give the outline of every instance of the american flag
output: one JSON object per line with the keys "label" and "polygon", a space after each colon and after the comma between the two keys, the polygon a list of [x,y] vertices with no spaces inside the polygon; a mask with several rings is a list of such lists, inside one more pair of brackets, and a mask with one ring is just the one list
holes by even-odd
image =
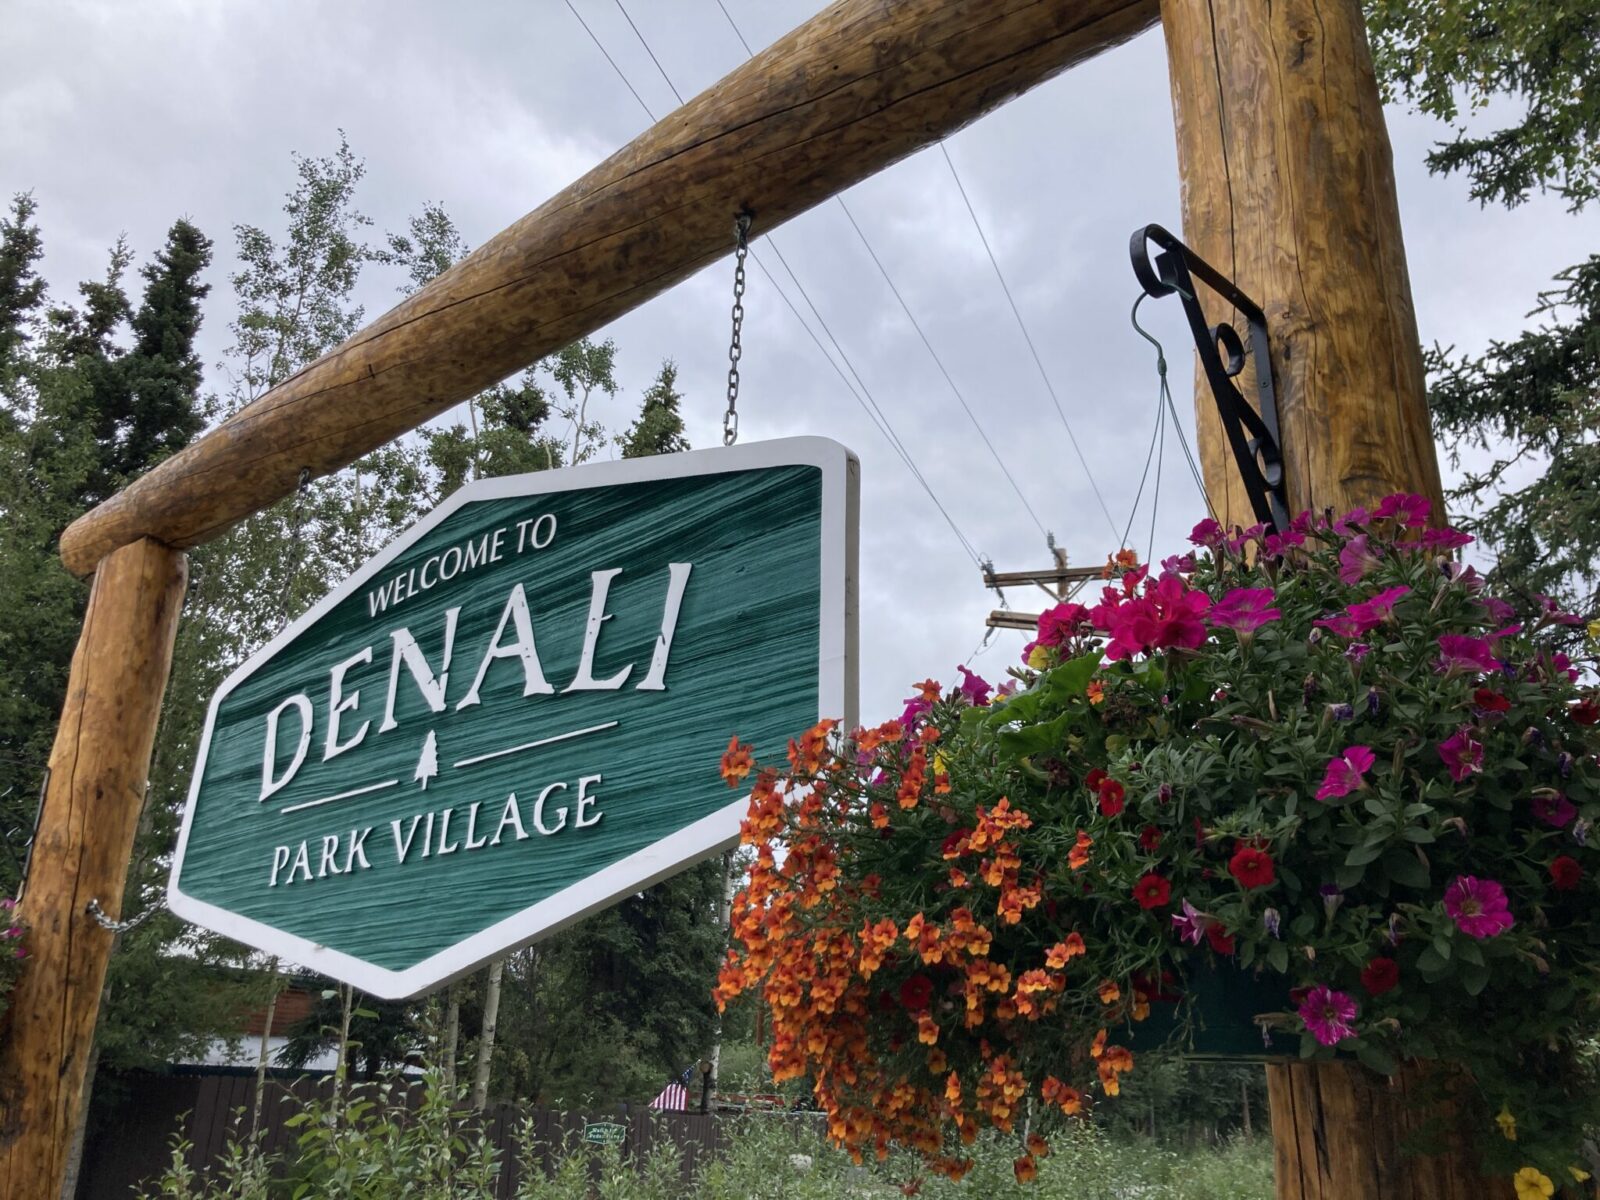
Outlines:
{"label": "american flag", "polygon": [[650,1102],[649,1108],[668,1111],[688,1111],[688,1085],[696,1069],[691,1065],[676,1079],[670,1083]]}

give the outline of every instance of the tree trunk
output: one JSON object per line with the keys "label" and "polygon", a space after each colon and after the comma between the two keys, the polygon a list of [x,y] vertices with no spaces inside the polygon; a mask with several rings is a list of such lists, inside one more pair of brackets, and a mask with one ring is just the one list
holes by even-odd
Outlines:
{"label": "tree trunk", "polygon": [[[1174,108],[1185,241],[1262,306],[1267,318],[1291,511],[1366,505],[1393,491],[1420,492],[1443,518],[1439,472],[1428,421],[1423,368],[1403,248],[1389,143],[1358,0],[1162,0]],[[1416,1115],[1404,1109],[1404,1090],[1345,1063],[1268,1065],[1279,1200],[1353,1200],[1380,1197],[1474,1200],[1510,1194],[1506,1183],[1480,1178],[1466,1154],[1406,1161],[1397,1154],[1398,1135]],[[1196,396],[1198,440],[1208,494],[1225,525],[1255,522],[1202,376]],[[1212,321],[1230,316],[1214,303]]]}
{"label": "tree trunk", "polygon": [[183,554],[146,538],[108,555],[98,569],[69,676],[64,710],[53,748],[32,858],[17,918],[27,929],[31,960],[11,998],[9,1031],[0,1047],[0,1197],[58,1197],[82,1100],[113,935],[87,914],[91,898],[114,920],[119,916],[186,579]]}
{"label": "tree trunk", "polygon": [[453,1097],[457,1076],[457,1060],[459,1051],[460,1007],[459,983],[448,985],[444,1026],[441,1071],[442,1082],[446,1093]]}
{"label": "tree trunk", "polygon": [[273,990],[268,999],[258,1051],[258,1059],[252,1105],[250,1128],[252,1132],[259,1130],[263,1106],[266,1081],[270,1057],[270,1037],[272,1033],[276,1004],[281,988],[278,972],[278,959],[272,958],[269,968],[269,975]]}
{"label": "tree trunk", "polygon": [[473,1082],[470,1100],[471,1106],[477,1110],[483,1109],[487,1101],[496,1031],[496,1025],[503,975],[504,959],[493,962],[489,967],[484,999],[483,1018],[477,1050]]}
{"label": "tree trunk", "polygon": [[[1267,318],[1291,512],[1369,505],[1392,491],[1420,492],[1443,514],[1440,480],[1427,412],[1424,372],[1403,247],[1389,143],[1358,0],[1164,0],[1162,10],[1174,104],[1182,194],[1183,236],[1190,246],[1262,306]],[[1196,426],[1206,485],[1220,521],[1248,526],[1255,522],[1204,379],[1197,372]],[[1246,398],[1254,395],[1252,362],[1240,382]],[[1209,307],[1213,323],[1233,316],[1219,302]]]}
{"label": "tree trunk", "polygon": [[1247,1140],[1251,1139],[1253,1135],[1251,1106],[1250,1101],[1248,1079],[1241,1077],[1240,1087],[1241,1091],[1241,1106],[1242,1128],[1243,1137]]}

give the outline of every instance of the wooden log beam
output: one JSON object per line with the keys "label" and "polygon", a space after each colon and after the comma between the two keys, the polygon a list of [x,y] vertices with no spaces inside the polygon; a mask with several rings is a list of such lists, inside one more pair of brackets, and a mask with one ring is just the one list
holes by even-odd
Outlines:
{"label": "wooden log beam", "polygon": [[110,550],[145,535],[182,548],[199,544],[293,491],[302,467],[319,476],[335,471],[522,367],[615,319],[732,249],[734,214],[748,207],[758,236],[1074,64],[1127,39],[1155,23],[1157,0],[840,0],[675,112],[380,319],[70,526],[61,540],[63,561],[75,574],[84,575]]}
{"label": "wooden log beam", "polygon": [[[1366,505],[1394,491],[1422,492],[1442,515],[1440,478],[1427,414],[1424,371],[1404,252],[1390,149],[1359,0],[1162,0],[1176,126],[1185,241],[1263,307],[1268,324],[1291,511]],[[1226,525],[1255,523],[1209,392],[1197,371],[1196,413],[1200,458],[1214,509]],[[1255,394],[1252,363],[1240,385],[1247,398]],[[1212,321],[1230,317],[1220,302],[1207,306]]]}
{"label": "wooden log beam", "polygon": [[86,914],[92,898],[114,919],[119,915],[134,836],[145,797],[146,778],[186,581],[185,555],[146,538],[115,551],[99,566],[71,669],[63,714],[49,761],[49,774],[18,917],[24,926],[31,959],[10,999],[9,1029],[0,1045],[0,1196],[50,1200],[59,1195],[79,1110],[113,935]]}

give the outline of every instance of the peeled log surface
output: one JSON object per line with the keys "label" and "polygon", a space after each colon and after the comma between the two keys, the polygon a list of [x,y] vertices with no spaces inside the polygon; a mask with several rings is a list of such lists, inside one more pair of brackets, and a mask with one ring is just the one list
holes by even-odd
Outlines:
{"label": "peeled log surface", "polygon": [[[1427,414],[1424,372],[1404,253],[1390,148],[1359,3],[1355,0],[1163,0],[1181,179],[1184,240],[1262,306],[1268,319],[1291,512],[1367,505],[1393,491],[1421,492],[1443,513],[1439,473]],[[1197,431],[1207,490],[1224,525],[1255,523],[1203,376],[1197,375]],[[1230,319],[1229,310],[1215,300],[1207,308],[1212,324]],[[1241,391],[1255,395],[1252,363]]]}
{"label": "peeled log surface", "polygon": [[1267,1065],[1277,1200],[1513,1200],[1511,1180],[1485,1177],[1475,1171],[1468,1135],[1455,1138],[1448,1152],[1435,1155],[1407,1154],[1404,1143],[1418,1136],[1429,1121],[1452,1120],[1454,1109],[1414,1102],[1416,1093],[1426,1085],[1418,1071],[1409,1067],[1390,1080],[1347,1062],[1288,1062]]}
{"label": "peeled log surface", "polygon": [[63,713],[49,761],[49,775],[18,916],[31,958],[10,998],[9,1027],[0,1043],[0,1197],[58,1197],[72,1140],[114,935],[85,913],[92,898],[115,920],[120,914],[132,846],[145,795],[147,773],[186,582],[185,555],[148,539],[109,554],[97,571],[80,639],[73,657]]}
{"label": "peeled log surface", "polygon": [[72,524],[61,540],[67,568],[84,576],[113,548],[145,535],[181,548],[198,544],[293,491],[302,467],[319,476],[335,471],[529,363],[601,327],[732,249],[734,215],[748,207],[758,236],[1069,67],[1138,33],[1157,20],[1155,0],[840,0],[713,86],[334,351],[255,401],[209,435]]}

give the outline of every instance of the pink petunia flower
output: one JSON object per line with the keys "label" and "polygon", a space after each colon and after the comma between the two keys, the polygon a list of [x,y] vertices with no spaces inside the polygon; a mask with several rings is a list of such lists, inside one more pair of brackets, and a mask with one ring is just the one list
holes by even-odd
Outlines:
{"label": "pink petunia flower", "polygon": [[1316,627],[1328,629],[1336,635],[1347,639],[1356,637],[1363,631],[1355,619],[1346,614],[1341,614],[1328,618],[1319,619],[1313,623]]}
{"label": "pink petunia flower", "polygon": [[1221,544],[1225,537],[1225,533],[1221,525],[1213,519],[1207,518],[1194,525],[1188,538],[1192,544],[1213,548]]}
{"label": "pink petunia flower", "polygon": [[1401,585],[1376,594],[1368,600],[1349,605],[1346,611],[1356,624],[1358,633],[1364,633],[1384,623],[1392,617],[1395,605],[1412,590],[1409,586]]}
{"label": "pink petunia flower", "polygon": [[1341,548],[1339,556],[1340,567],[1339,578],[1345,584],[1352,585],[1360,581],[1367,573],[1381,564],[1381,560],[1375,551],[1371,549],[1367,535],[1361,534],[1354,537]]}
{"label": "pink petunia flower", "polygon": [[1474,543],[1475,539],[1470,535],[1449,527],[1424,531],[1418,544],[1422,549],[1448,551],[1464,547]]}
{"label": "pink petunia flower", "polygon": [[1497,670],[1499,665],[1487,640],[1463,635],[1446,634],[1437,638],[1441,653],[1438,669],[1443,672],[1488,673]]}
{"label": "pink petunia flower", "polygon": [[1507,898],[1502,886],[1496,881],[1479,879],[1473,876],[1462,875],[1456,877],[1447,888],[1444,897],[1444,906],[1448,914],[1462,931],[1474,939],[1483,940],[1496,936],[1514,925],[1514,917],[1508,912]]}
{"label": "pink petunia flower", "polygon": [[1460,783],[1470,775],[1483,771],[1483,746],[1472,737],[1470,728],[1463,726],[1451,737],[1437,746],[1438,753],[1451,774],[1453,781]]}
{"label": "pink petunia flower", "polygon": [[1533,797],[1530,804],[1531,810],[1537,819],[1555,828],[1563,828],[1571,822],[1577,813],[1577,809],[1563,793],[1541,794]]}
{"label": "pink petunia flower", "polygon": [[1563,611],[1553,597],[1537,592],[1534,598],[1539,603],[1542,622],[1568,626],[1577,626],[1584,623],[1582,618],[1576,614]]}
{"label": "pink petunia flower", "polygon": [[958,665],[957,669],[962,678],[958,689],[970,705],[977,707],[983,707],[989,704],[992,687],[988,682],[968,669],[965,665]]}
{"label": "pink petunia flower", "polygon": [[1431,502],[1421,495],[1398,493],[1384,498],[1373,515],[1374,520],[1394,518],[1406,527],[1417,528],[1425,526],[1431,511]]}
{"label": "pink petunia flower", "polygon": [[1292,529],[1281,534],[1268,534],[1265,540],[1264,553],[1269,557],[1278,558],[1284,556],[1291,548],[1303,546],[1306,541],[1305,533]]}
{"label": "pink petunia flower", "polygon": [[1357,1002],[1347,994],[1320,984],[1309,991],[1299,1006],[1298,1013],[1307,1028],[1321,1045],[1332,1046],[1356,1035],[1352,1022],[1359,1013]]}
{"label": "pink petunia flower", "polygon": [[1350,747],[1340,756],[1330,760],[1327,766],[1324,779],[1315,796],[1318,802],[1340,797],[1365,787],[1364,773],[1372,768],[1376,759],[1370,748],[1359,745]]}
{"label": "pink petunia flower", "polygon": [[1207,618],[1212,625],[1232,629],[1240,635],[1249,635],[1268,622],[1281,619],[1281,610],[1271,606],[1276,595],[1271,588],[1249,589],[1232,589],[1208,611]]}
{"label": "pink petunia flower", "polygon": [[1365,508],[1357,507],[1334,520],[1332,526],[1333,530],[1341,535],[1346,535],[1354,528],[1358,528],[1367,524],[1371,520],[1370,515]]}
{"label": "pink petunia flower", "polygon": [[1496,625],[1504,625],[1515,617],[1515,610],[1512,605],[1505,601],[1493,596],[1478,596],[1475,601],[1486,610],[1487,624]]}
{"label": "pink petunia flower", "polygon": [[1204,936],[1206,927],[1210,921],[1186,899],[1181,902],[1181,913],[1173,915],[1172,923],[1182,940],[1192,945],[1198,945]]}
{"label": "pink petunia flower", "polygon": [[1088,619],[1088,609],[1079,604],[1062,601],[1040,615],[1038,622],[1038,644],[1054,647],[1063,644]]}

